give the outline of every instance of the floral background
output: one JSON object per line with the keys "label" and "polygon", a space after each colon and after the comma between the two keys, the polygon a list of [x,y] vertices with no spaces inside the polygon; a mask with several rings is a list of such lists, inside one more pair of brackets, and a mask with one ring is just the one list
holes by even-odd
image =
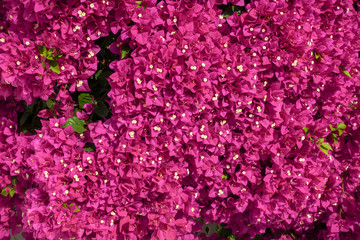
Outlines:
{"label": "floral background", "polygon": [[167,239],[360,239],[360,151],[359,106],[360,84],[359,64],[360,46],[360,2],[351,0],[143,0],[0,0],[0,239],[10,239],[10,231],[17,235],[21,230],[24,239]]}

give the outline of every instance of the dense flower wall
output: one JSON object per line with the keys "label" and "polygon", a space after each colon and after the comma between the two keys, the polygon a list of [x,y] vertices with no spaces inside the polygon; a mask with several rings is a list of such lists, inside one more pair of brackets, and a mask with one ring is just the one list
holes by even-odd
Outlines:
{"label": "dense flower wall", "polygon": [[360,239],[360,113],[359,107],[360,85],[359,62],[360,40],[360,2],[349,0],[169,0],[164,1],[146,0],[1,0],[0,8],[0,239],[9,239],[10,228],[15,235],[23,229],[25,239],[132,239],[185,240],[205,238],[205,233],[200,233],[204,223],[216,222],[218,232],[207,239]]}

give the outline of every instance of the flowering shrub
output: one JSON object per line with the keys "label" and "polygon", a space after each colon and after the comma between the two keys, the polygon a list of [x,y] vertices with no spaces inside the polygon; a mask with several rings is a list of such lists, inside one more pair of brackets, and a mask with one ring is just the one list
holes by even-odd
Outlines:
{"label": "flowering shrub", "polygon": [[[0,239],[9,239],[9,231],[15,234],[23,230],[25,239],[157,239],[162,240],[219,239],[360,239],[360,226],[360,116],[359,112],[360,80],[359,68],[360,34],[360,3],[350,0],[195,0],[140,1],[126,0],[48,0],[44,1],[2,0],[0,4],[0,221]],[[215,223],[217,234],[211,235],[205,224]]]}

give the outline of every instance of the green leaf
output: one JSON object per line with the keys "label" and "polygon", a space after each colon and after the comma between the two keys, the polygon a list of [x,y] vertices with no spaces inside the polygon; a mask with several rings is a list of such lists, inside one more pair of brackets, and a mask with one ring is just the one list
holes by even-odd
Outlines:
{"label": "green leaf", "polygon": [[53,60],[49,62],[50,66],[50,69],[54,72],[58,74],[60,73],[59,66],[59,65],[56,60]]}
{"label": "green leaf", "polygon": [[39,46],[38,44],[37,47],[39,51],[41,56],[46,57],[47,55],[47,50],[45,46],[43,45]]}
{"label": "green leaf", "polygon": [[291,232],[288,234],[291,235],[292,238],[295,239],[296,239],[295,235]]}
{"label": "green leaf", "polygon": [[49,57],[48,60],[55,60],[56,61],[64,55],[60,54],[59,55],[59,50],[56,49],[56,54],[54,54],[56,55],[52,54],[50,59]]}
{"label": "green leaf", "polygon": [[339,129],[338,128],[338,133],[340,137],[343,133],[343,130]]}
{"label": "green leaf", "polygon": [[56,61],[55,58],[55,56],[53,55],[50,55],[46,56],[46,59],[50,61]]}
{"label": "green leaf", "polygon": [[351,78],[351,74],[346,70],[344,70],[343,73],[349,77]]}
{"label": "green leaf", "polygon": [[303,127],[304,133],[307,135],[309,133],[309,129],[307,127]]}
{"label": "green leaf", "polygon": [[323,143],[324,142],[324,138],[319,138],[318,141],[319,143]]}
{"label": "green leaf", "polygon": [[102,69],[101,69],[97,71],[94,76],[95,80],[97,80],[103,71]]}
{"label": "green leaf", "polygon": [[329,143],[325,142],[323,142],[320,146],[319,144],[319,148],[327,155],[328,155],[328,150],[333,150]]}
{"label": "green leaf", "polygon": [[332,151],[333,150],[329,143],[325,142],[320,145],[320,146],[326,149],[328,149]]}
{"label": "green leaf", "polygon": [[16,184],[17,180],[18,179],[14,178],[11,180],[11,184],[15,187],[16,187]]}
{"label": "green leaf", "polygon": [[[68,206],[67,203],[63,203],[62,206],[64,208],[68,208],[73,206],[74,204],[75,203],[70,203]],[[78,208],[73,211],[74,213],[82,211],[81,210],[78,206],[74,205]]]}
{"label": "green leaf", "polygon": [[145,10],[146,8],[146,6],[141,3],[144,1],[137,1],[135,2],[139,5],[135,8],[144,7]]}
{"label": "green leaf", "polygon": [[319,146],[325,149],[332,150],[333,150],[330,144],[326,142],[324,142]]}
{"label": "green leaf", "polygon": [[[49,48],[51,49],[47,50],[46,56],[45,56],[47,60],[53,61],[57,61],[59,58],[63,56],[63,55],[59,53],[59,50],[54,48]],[[53,52],[56,51],[56,54]]]}
{"label": "green leaf", "polygon": [[329,126],[331,130],[332,131],[336,131],[336,128],[333,127],[332,124],[329,124]]}
{"label": "green leaf", "polygon": [[1,195],[6,196],[4,197],[8,196],[9,192],[6,191],[4,187],[1,192]]}
{"label": "green leaf", "polygon": [[82,93],[78,96],[78,100],[79,106],[81,109],[84,109],[84,105],[87,104],[91,104],[95,103],[93,101],[93,96],[91,94],[87,93]]}
{"label": "green leaf", "polygon": [[321,58],[322,59],[321,55],[315,52],[315,58],[317,59]]}
{"label": "green leaf", "polygon": [[121,59],[125,58],[129,53],[130,53],[131,49],[128,44],[125,44],[121,45]]}
{"label": "green leaf", "polygon": [[77,208],[77,209],[73,211],[74,213],[82,211],[81,210],[78,206]]}
{"label": "green leaf", "polygon": [[11,188],[9,194],[10,192],[10,196],[13,197],[15,193],[15,188]]}
{"label": "green leaf", "polygon": [[142,1],[136,1],[136,2],[138,6],[135,8],[137,8],[141,7]]}
{"label": "green leaf", "polygon": [[75,116],[74,116],[70,118],[66,121],[66,123],[61,127],[65,128],[69,126],[71,126],[75,132],[80,133],[81,133],[85,132],[84,123],[84,121]]}
{"label": "green leaf", "polygon": [[337,143],[338,142],[338,138],[336,134],[334,133],[331,134],[333,138],[335,143]]}
{"label": "green leaf", "polygon": [[328,150],[327,149],[323,149],[320,145],[321,152],[322,150],[327,156],[328,154]]}
{"label": "green leaf", "polygon": [[226,181],[228,178],[227,174],[223,174],[222,177],[222,179],[223,177]]}
{"label": "green leaf", "polygon": [[55,104],[55,102],[53,100],[49,99],[46,101],[46,105],[49,109],[53,109],[53,108]]}
{"label": "green leaf", "polygon": [[55,48],[51,48],[47,50],[47,56],[49,56],[53,55],[53,53],[55,50]]}
{"label": "green leaf", "polygon": [[107,116],[108,112],[109,114],[109,110],[108,108],[104,102],[98,102],[97,106],[94,111],[99,117],[103,117]]}
{"label": "green leaf", "polygon": [[346,125],[343,123],[337,123],[337,129],[346,129]]}
{"label": "green leaf", "polygon": [[90,147],[86,147],[84,148],[83,148],[85,152],[95,152],[93,151],[95,150]]}

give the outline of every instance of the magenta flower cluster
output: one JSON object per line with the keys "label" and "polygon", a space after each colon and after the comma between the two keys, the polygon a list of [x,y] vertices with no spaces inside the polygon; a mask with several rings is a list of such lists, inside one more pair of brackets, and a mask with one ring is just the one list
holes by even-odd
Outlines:
{"label": "magenta flower cluster", "polygon": [[[253,0],[245,4],[244,0],[143,0],[1,0],[0,5],[0,188],[0,239],[8,239],[10,228],[14,234],[23,230],[25,239],[130,239],[185,240],[198,239],[203,222],[225,223],[232,231],[232,239],[250,239],[270,228],[271,234],[266,239],[360,239],[360,233],[360,73],[360,3],[350,0]],[[90,91],[88,79],[96,73],[99,62],[96,56],[101,50],[95,41],[112,33],[118,36],[108,48],[120,57],[109,64],[114,73],[108,78],[111,89],[108,93],[111,117],[95,122],[89,122],[96,104],[85,104],[84,111],[74,113],[76,102],[71,94]],[[19,115],[37,99],[47,100],[53,98],[57,104],[39,112],[42,126],[35,134],[19,131]],[[85,131],[80,133],[72,126],[64,126],[72,116],[85,123]],[[223,15],[220,5],[236,6],[241,9],[228,16]],[[121,56],[126,46],[130,47],[129,54]],[[85,150],[89,144],[94,146],[93,151]]]}

